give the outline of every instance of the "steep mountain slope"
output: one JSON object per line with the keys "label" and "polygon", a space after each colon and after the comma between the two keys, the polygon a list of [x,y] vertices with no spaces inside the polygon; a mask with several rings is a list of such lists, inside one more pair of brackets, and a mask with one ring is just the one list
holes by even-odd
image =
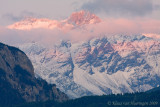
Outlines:
{"label": "steep mountain slope", "polygon": [[43,80],[39,80],[35,78],[34,71],[31,61],[28,58],[23,52],[16,48],[5,45],[1,43],[0,44],[0,106],[17,104],[26,102],[41,101],[52,100],[59,101],[63,101],[68,99],[68,97],[63,93],[58,90],[55,85],[51,85],[47,84],[48,83]]}
{"label": "steep mountain slope", "polygon": [[146,91],[152,88],[157,87],[160,83],[160,41],[153,38],[151,38],[141,35],[132,35],[128,36],[122,35],[112,35],[96,38],[90,40],[77,43],[72,43],[69,41],[62,41],[54,46],[50,48],[44,46],[37,43],[29,43],[18,46],[28,55],[33,63],[35,70],[36,77],[40,77],[44,79],[49,83],[55,83],[60,90],[68,94],[70,97],[75,98],[88,95],[99,95],[115,93],[121,93],[142,91]]}

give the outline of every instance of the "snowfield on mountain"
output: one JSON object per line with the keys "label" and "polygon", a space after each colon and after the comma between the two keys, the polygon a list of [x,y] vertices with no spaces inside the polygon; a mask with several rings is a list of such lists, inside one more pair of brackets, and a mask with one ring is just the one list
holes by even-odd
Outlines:
{"label": "snowfield on mountain", "polygon": [[21,49],[28,55],[34,65],[36,76],[45,79],[49,83],[55,83],[59,89],[69,95],[70,97],[75,98],[83,96],[92,95],[99,95],[115,93],[122,93],[142,91],[146,91],[150,89],[159,85],[160,81],[160,41],[156,40],[153,38],[146,37],[143,35],[136,35],[128,36],[117,35],[110,37],[102,37],[96,38],[78,43],[72,43],[69,41],[62,41],[56,44],[52,48],[48,48],[38,43],[27,43],[18,47]]}

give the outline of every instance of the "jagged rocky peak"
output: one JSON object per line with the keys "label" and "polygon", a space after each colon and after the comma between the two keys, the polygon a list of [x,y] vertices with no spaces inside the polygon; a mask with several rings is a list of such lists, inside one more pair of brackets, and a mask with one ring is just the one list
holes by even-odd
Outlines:
{"label": "jagged rocky peak", "polygon": [[27,17],[29,18],[27,18],[21,21],[25,22],[29,22],[32,23],[37,21],[37,18]]}
{"label": "jagged rocky peak", "polygon": [[58,48],[63,47],[70,48],[71,46],[71,42],[68,40],[62,40],[58,42],[57,41],[56,47],[60,47]]}
{"label": "jagged rocky peak", "polygon": [[5,45],[5,44],[0,43],[0,106],[3,105],[7,105],[18,104],[27,102],[40,101],[52,100],[59,101],[64,101],[68,99],[68,97],[63,93],[58,90],[54,84],[53,85],[49,84],[45,81],[44,80],[35,78],[34,71],[34,69],[31,62],[24,52],[23,52],[17,48]]}
{"label": "jagged rocky peak", "polygon": [[40,28],[50,29],[59,28],[57,27],[61,24],[56,20],[52,20],[45,18],[38,18],[40,19],[36,18],[27,18],[23,20],[15,23],[11,25],[8,26],[9,29],[13,29],[24,30],[28,30]]}
{"label": "jagged rocky peak", "polygon": [[62,20],[58,21],[60,20],[53,20],[45,18],[27,18],[21,21],[15,23],[11,25],[7,26],[7,28],[11,29],[26,30],[30,30],[40,28],[49,29],[53,29],[57,28],[62,30],[65,29],[71,29],[77,26],[80,26],[88,24],[93,24],[100,23],[101,21],[101,19],[97,16],[96,15],[91,13],[88,11],[79,11],[81,12],[76,12],[72,13],[70,17],[68,19]]}
{"label": "jagged rocky peak", "polygon": [[68,22],[76,25],[92,24],[99,23],[101,22],[101,19],[97,16],[96,15],[89,12],[90,11],[85,11],[83,10],[81,11],[72,13],[68,20]]}

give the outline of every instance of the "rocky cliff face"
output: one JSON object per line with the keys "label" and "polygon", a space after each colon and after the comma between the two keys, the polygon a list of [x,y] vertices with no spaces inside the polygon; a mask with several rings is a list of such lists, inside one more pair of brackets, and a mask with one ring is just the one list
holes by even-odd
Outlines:
{"label": "rocky cliff face", "polygon": [[23,52],[16,48],[5,45],[1,43],[0,44],[0,103],[1,105],[16,104],[25,102],[42,101],[50,100],[61,101],[67,100],[68,98],[66,95],[58,90],[55,85],[51,85],[47,84],[44,80],[36,79],[34,75],[34,70],[31,62],[28,58]]}

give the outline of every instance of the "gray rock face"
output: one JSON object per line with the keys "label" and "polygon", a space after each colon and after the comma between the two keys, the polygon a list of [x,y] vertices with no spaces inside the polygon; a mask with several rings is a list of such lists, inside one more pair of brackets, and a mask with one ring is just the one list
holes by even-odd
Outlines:
{"label": "gray rock face", "polygon": [[31,62],[28,58],[23,52],[16,48],[5,45],[0,43],[0,104],[4,105],[9,104],[16,104],[25,102],[42,101],[51,100],[60,101],[64,101],[68,99],[68,97],[63,93],[58,90],[55,85],[50,85],[46,82],[44,80],[36,79],[34,74],[34,70]]}

